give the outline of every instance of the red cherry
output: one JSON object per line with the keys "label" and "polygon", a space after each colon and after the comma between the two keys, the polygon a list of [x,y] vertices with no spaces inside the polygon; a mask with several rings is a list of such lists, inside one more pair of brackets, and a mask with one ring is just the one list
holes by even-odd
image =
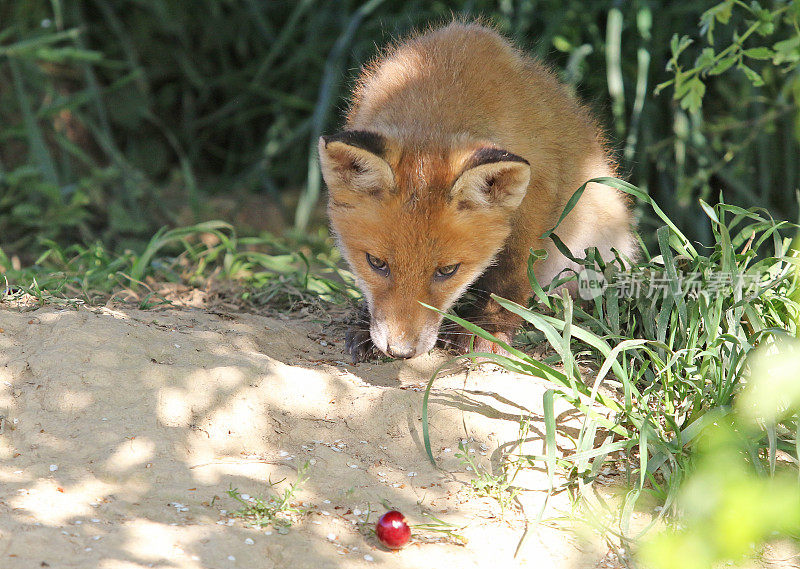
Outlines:
{"label": "red cherry", "polygon": [[376,525],[376,535],[383,545],[391,549],[400,549],[406,545],[409,541],[411,536],[411,529],[402,513],[396,510],[392,510],[383,515],[378,521]]}

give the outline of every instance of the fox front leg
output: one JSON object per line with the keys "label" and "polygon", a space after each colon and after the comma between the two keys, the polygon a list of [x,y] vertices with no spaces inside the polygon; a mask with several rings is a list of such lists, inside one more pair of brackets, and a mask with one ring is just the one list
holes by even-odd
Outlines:
{"label": "fox front leg", "polygon": [[366,303],[361,303],[357,311],[355,320],[350,322],[350,326],[345,335],[345,350],[351,357],[353,364],[363,361],[367,361],[374,358],[377,352],[370,335],[370,314]]}

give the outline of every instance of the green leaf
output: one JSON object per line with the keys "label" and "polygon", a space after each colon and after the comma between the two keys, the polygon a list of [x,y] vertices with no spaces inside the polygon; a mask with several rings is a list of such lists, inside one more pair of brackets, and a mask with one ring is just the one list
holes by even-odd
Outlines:
{"label": "green leaf", "polygon": [[549,299],[536,278],[534,272],[534,265],[537,260],[545,260],[548,255],[546,250],[542,249],[535,249],[531,248],[527,263],[527,271],[529,282],[537,298],[549,308],[552,308]]}
{"label": "green leaf", "polygon": [[103,54],[97,51],[67,47],[60,48],[40,47],[33,52],[34,58],[42,61],[46,61],[55,63],[76,62],[80,61],[87,62],[98,62],[103,60]]}
{"label": "green leaf", "polygon": [[743,50],[743,54],[748,57],[753,59],[766,60],[770,59],[774,56],[774,52],[770,48],[766,47],[758,47],[754,48]]}
{"label": "green leaf", "polygon": [[670,45],[673,58],[677,60],[680,54],[694,42],[689,36],[684,36],[680,37],[676,34],[674,34],[671,39]]}
{"label": "green leaf", "polygon": [[733,64],[740,58],[736,55],[732,55],[721,59],[708,72],[708,74],[713,75],[719,75],[723,73],[733,66]]}
{"label": "green leaf", "polygon": [[754,87],[759,87],[764,85],[764,82],[762,78],[756,71],[742,63],[740,63],[737,67],[743,71]]}
{"label": "green leaf", "polygon": [[572,45],[567,39],[560,35],[558,35],[553,38],[553,45],[555,48],[557,50],[564,53],[570,53],[572,49]]}
{"label": "green leaf", "polygon": [[775,30],[774,19],[775,15],[770,11],[766,9],[758,9],[758,25],[755,32],[763,37],[772,34]]}
{"label": "green leaf", "polygon": [[699,110],[702,105],[702,100],[706,90],[705,84],[697,77],[695,77],[687,83],[687,93],[681,97],[681,107],[692,112]]}
{"label": "green leaf", "polygon": [[773,47],[775,54],[772,62],[777,65],[785,62],[796,63],[800,60],[800,34],[795,34],[794,36],[786,40],[775,43]]}
{"label": "green leaf", "polygon": [[728,23],[731,17],[734,0],[726,0],[726,1],[708,10],[708,12],[712,12],[717,21],[725,26]]}
{"label": "green leaf", "polygon": [[714,49],[710,47],[707,47],[702,50],[695,63],[695,66],[703,68],[710,67],[714,64],[715,56]]}
{"label": "green leaf", "polygon": [[543,396],[543,415],[545,422],[545,445],[547,474],[550,487],[552,488],[555,474],[556,458],[556,422],[554,410],[554,389],[548,389]]}

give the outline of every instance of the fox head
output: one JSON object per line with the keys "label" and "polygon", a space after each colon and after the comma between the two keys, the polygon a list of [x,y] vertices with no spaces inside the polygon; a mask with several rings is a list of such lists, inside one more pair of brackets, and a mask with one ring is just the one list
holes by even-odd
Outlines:
{"label": "fox head", "polygon": [[487,143],[471,141],[455,146],[430,147],[421,145],[403,146],[378,133],[365,131],[347,131],[319,139],[319,154],[322,173],[329,191],[328,215],[341,249],[366,299],[370,314],[370,335],[376,347],[391,357],[408,358],[429,351],[435,344],[443,317],[420,303],[446,311],[487,268],[501,249],[511,230],[511,220],[526,192],[531,173],[529,163],[524,159]]}

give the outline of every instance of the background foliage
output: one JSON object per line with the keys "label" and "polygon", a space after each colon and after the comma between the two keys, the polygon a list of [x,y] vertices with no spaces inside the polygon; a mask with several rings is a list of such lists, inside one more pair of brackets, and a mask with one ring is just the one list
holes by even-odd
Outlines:
{"label": "background foliage", "polygon": [[[312,150],[318,133],[335,130],[356,70],[380,46],[412,29],[459,15],[487,17],[524,49],[548,60],[604,120],[626,177],[653,196],[689,238],[709,241],[712,228],[696,203],[699,196],[713,205],[720,190],[728,203],[765,206],[778,218],[795,219],[800,147],[799,2],[710,2],[531,0],[427,2],[320,0],[281,1],[221,0],[0,0],[0,248],[32,262],[46,238],[65,244],[100,239],[114,250],[141,244],[159,227],[221,218],[254,231],[324,223],[315,204],[321,182]],[[654,86],[677,79],[655,96]]]}
{"label": "background foliage", "polygon": [[[535,310],[501,301],[531,323],[525,338],[538,344],[545,340],[556,352],[541,362],[507,346],[519,358],[500,361],[512,369],[549,379],[556,387],[545,392],[546,456],[505,457],[570,473],[569,482],[606,530],[626,546],[638,537],[628,524],[645,498],[654,499],[670,529],[644,544],[640,557],[653,567],[704,567],[743,560],[776,537],[800,542],[797,475],[800,425],[800,393],[796,386],[800,302],[796,226],[800,177],[800,0],[677,2],[662,0],[520,0],[429,2],[321,0],[0,0],[0,276],[8,278],[3,297],[30,293],[41,302],[102,298],[126,286],[143,308],[170,302],[147,284],[159,280],[198,286],[214,277],[246,285],[238,294],[242,305],[295,306],[313,299],[342,300],[357,294],[326,234],[319,204],[321,185],[314,150],[319,133],[335,131],[358,67],[386,43],[414,28],[460,16],[489,19],[520,46],[549,62],[604,121],[623,174],[636,186],[609,181],[637,197],[645,254],[638,268],[676,280],[681,272],[698,274],[706,284],[720,274],[753,277],[758,290],[691,295],[675,289],[659,298],[620,299],[608,293],[587,308],[534,287],[539,303]],[[609,456],[624,463],[631,484],[618,513],[592,502],[592,481]],[[585,418],[572,455],[557,454],[552,400],[557,396],[572,402]],[[622,403],[584,385],[576,361],[587,356],[599,365],[598,377],[624,391]],[[486,477],[480,483],[512,491],[509,480]],[[587,256],[586,265],[607,273],[612,267]],[[605,405],[610,421],[592,411],[594,404]],[[271,236],[295,227],[290,241]]]}

